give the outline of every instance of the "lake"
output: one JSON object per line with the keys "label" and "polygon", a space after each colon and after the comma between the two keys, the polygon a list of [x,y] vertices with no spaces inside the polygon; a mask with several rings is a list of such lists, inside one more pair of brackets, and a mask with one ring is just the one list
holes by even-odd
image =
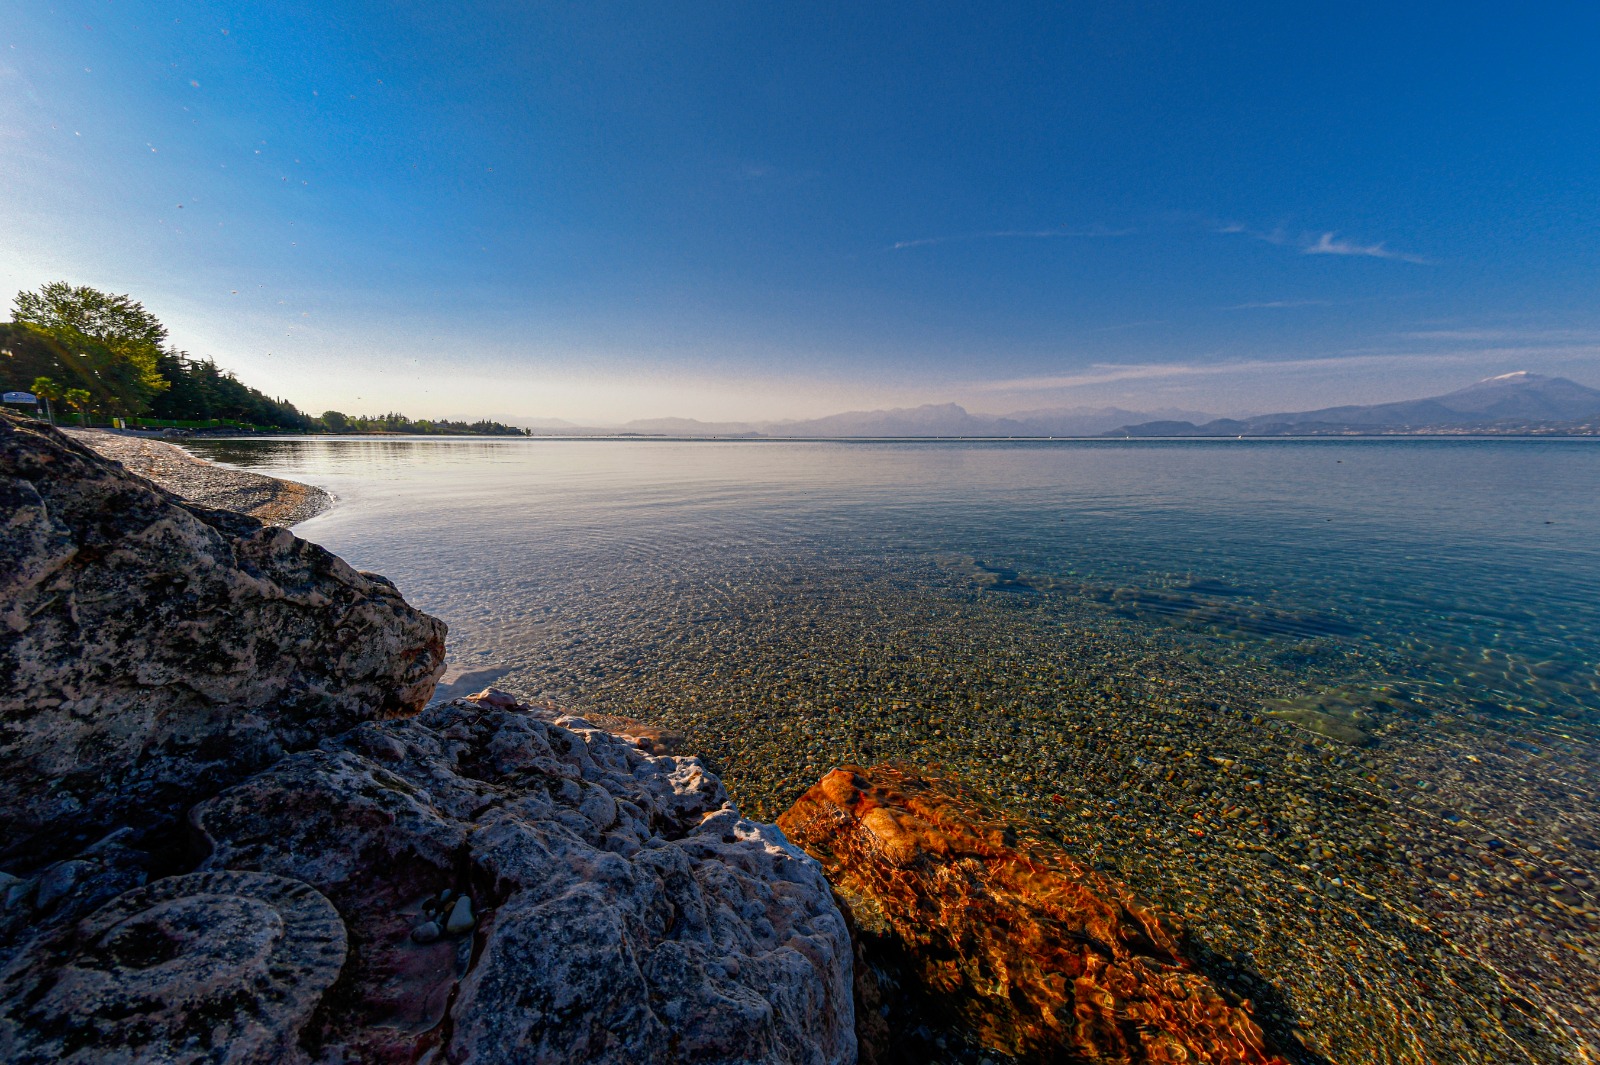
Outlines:
{"label": "lake", "polygon": [[450,624],[446,695],[493,685],[597,714],[641,718],[677,731],[718,770],[747,814],[771,819],[833,764],[905,761],[961,781],[1132,885],[1184,924],[1207,970],[1251,1004],[1269,1034],[1300,1044],[1306,1061],[1567,1061],[1600,1042],[1596,784],[1600,766],[1600,441],[1448,438],[1197,441],[741,441],[319,438],[192,442],[202,457],[328,488],[339,504],[294,531],[397,583],[409,601]]}

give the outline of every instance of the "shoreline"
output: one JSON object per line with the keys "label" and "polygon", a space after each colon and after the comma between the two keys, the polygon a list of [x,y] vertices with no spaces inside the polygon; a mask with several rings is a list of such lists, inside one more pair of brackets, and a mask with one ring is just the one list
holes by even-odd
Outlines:
{"label": "shoreline", "polygon": [[204,507],[237,511],[272,526],[290,528],[333,507],[334,497],[323,489],[311,485],[224,467],[200,458],[177,445],[146,437],[103,430],[62,427],[62,431],[78,442],[191,503]]}

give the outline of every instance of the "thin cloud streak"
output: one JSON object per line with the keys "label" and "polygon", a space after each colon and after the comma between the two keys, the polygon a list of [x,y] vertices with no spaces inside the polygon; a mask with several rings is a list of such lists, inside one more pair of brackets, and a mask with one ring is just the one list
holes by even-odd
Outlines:
{"label": "thin cloud streak", "polygon": [[1592,330],[1542,329],[1517,330],[1513,329],[1462,329],[1425,330],[1404,332],[1397,335],[1407,339],[1464,342],[1515,342],[1530,343],[1540,341],[1556,343],[1600,343],[1600,333]]}
{"label": "thin cloud streak", "polygon": [[1228,306],[1221,309],[1232,311],[1263,309],[1286,309],[1319,306],[1330,306],[1332,301],[1320,299],[1285,299],[1271,301],[1249,302]]}
{"label": "thin cloud streak", "polygon": [[1532,357],[1570,359],[1592,359],[1600,357],[1600,346],[1588,346],[1561,351],[1543,347],[1516,346],[1451,353],[1389,352],[1297,359],[1240,361],[1208,364],[1162,363],[1117,365],[1098,363],[1079,373],[967,383],[965,387],[976,392],[1015,392],[1055,390],[1132,381],[1327,370],[1332,369],[1368,369],[1423,365],[1457,365]]}
{"label": "thin cloud streak", "polygon": [[[1302,255],[1325,255],[1374,258],[1430,266],[1434,261],[1419,255],[1390,249],[1385,242],[1363,244],[1340,238],[1337,231],[1303,232],[1296,238],[1281,226],[1272,230],[1258,230],[1239,222],[1214,222],[1209,224],[1210,231],[1219,235],[1241,235],[1276,246],[1295,247]],[[1064,225],[1055,229],[1031,230],[1001,230],[896,241],[887,250],[896,251],[947,244],[1002,239],[1110,238],[1128,236],[1140,231],[1136,228],[1113,228],[1104,226],[1074,227]],[[1259,305],[1265,307],[1275,307],[1301,305],[1287,302],[1274,302]],[[1246,304],[1234,309],[1251,309],[1254,305]]]}
{"label": "thin cloud streak", "polygon": [[1391,250],[1384,242],[1366,245],[1338,238],[1337,231],[1324,231],[1319,234],[1303,233],[1297,238],[1292,238],[1282,226],[1270,231],[1257,230],[1238,222],[1213,223],[1211,231],[1219,235],[1241,235],[1276,246],[1294,246],[1304,255],[1324,255],[1366,257],[1405,262],[1420,265],[1433,265],[1433,261],[1423,256]]}
{"label": "thin cloud streak", "polygon": [[1211,228],[1212,232],[1219,235],[1242,235],[1258,241],[1278,246],[1289,244],[1289,237],[1281,227],[1270,231],[1257,230],[1237,222],[1214,223]]}
{"label": "thin cloud streak", "polygon": [[938,237],[901,241],[892,244],[889,250],[900,250],[951,243],[996,239],[1105,238],[1127,236],[1138,231],[1134,229],[1113,229],[1109,227],[1095,226],[1076,228],[1064,226],[1058,229],[1023,231],[1016,230],[992,231],[943,237]]}
{"label": "thin cloud streak", "polygon": [[1398,252],[1388,249],[1383,241],[1369,246],[1338,239],[1334,231],[1323,232],[1315,243],[1305,245],[1301,248],[1302,254],[1314,255],[1358,256],[1400,261],[1423,265],[1431,265],[1431,260],[1413,254]]}

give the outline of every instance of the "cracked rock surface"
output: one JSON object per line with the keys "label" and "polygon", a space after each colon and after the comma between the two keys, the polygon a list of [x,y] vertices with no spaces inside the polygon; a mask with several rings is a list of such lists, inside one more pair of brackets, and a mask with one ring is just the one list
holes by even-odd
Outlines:
{"label": "cracked rock surface", "polygon": [[[744,820],[699,759],[646,753],[636,743],[552,710],[523,706],[499,692],[433,706],[412,720],[364,724],[313,752],[297,754],[194,809],[191,821],[211,852],[204,868],[253,870],[305,881],[334,902],[350,931],[352,960],[303,1040],[316,1057],[349,1061],[409,1061],[437,1047],[450,1062],[712,1062],[842,1063],[856,1060],[849,932],[819,868],[774,827]],[[477,920],[469,932],[416,940],[428,900],[472,897]]]}
{"label": "cracked rock surface", "polygon": [[925,1061],[906,1034],[930,1024],[1021,1061],[1241,1065],[1283,1065],[1244,1006],[1228,998],[1188,960],[1176,932],[1123,887],[1043,838],[1029,838],[952,787],[898,768],[844,766],[829,773],[778,820],[785,832],[822,862],[859,929],[864,1061],[889,1063]]}
{"label": "cracked rock surface", "polygon": [[347,953],[344,927],[332,904],[299,881],[259,873],[221,872],[176,876],[127,892],[42,949],[16,956],[0,978],[0,1059],[19,1065],[138,1063],[154,1065],[260,1065],[304,1058],[294,1047],[300,1029],[340,971]]}
{"label": "cracked rock surface", "polygon": [[7,785],[0,792],[0,869],[26,874],[88,846],[119,827],[150,835],[177,824],[184,808],[293,751],[307,748],[364,720],[411,714],[424,706],[443,667],[445,625],[409,606],[387,579],[357,572],[328,551],[243,515],[191,505],[41,423],[0,414],[0,761]]}

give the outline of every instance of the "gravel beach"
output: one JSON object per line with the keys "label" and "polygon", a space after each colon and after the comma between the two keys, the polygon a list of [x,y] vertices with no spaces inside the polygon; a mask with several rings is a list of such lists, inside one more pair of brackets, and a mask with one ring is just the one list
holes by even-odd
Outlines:
{"label": "gravel beach", "polygon": [[79,442],[192,503],[207,507],[232,510],[254,517],[268,525],[291,527],[331,507],[333,498],[321,488],[224,467],[196,458],[176,445],[144,437],[101,430],[65,428],[65,432]]}

